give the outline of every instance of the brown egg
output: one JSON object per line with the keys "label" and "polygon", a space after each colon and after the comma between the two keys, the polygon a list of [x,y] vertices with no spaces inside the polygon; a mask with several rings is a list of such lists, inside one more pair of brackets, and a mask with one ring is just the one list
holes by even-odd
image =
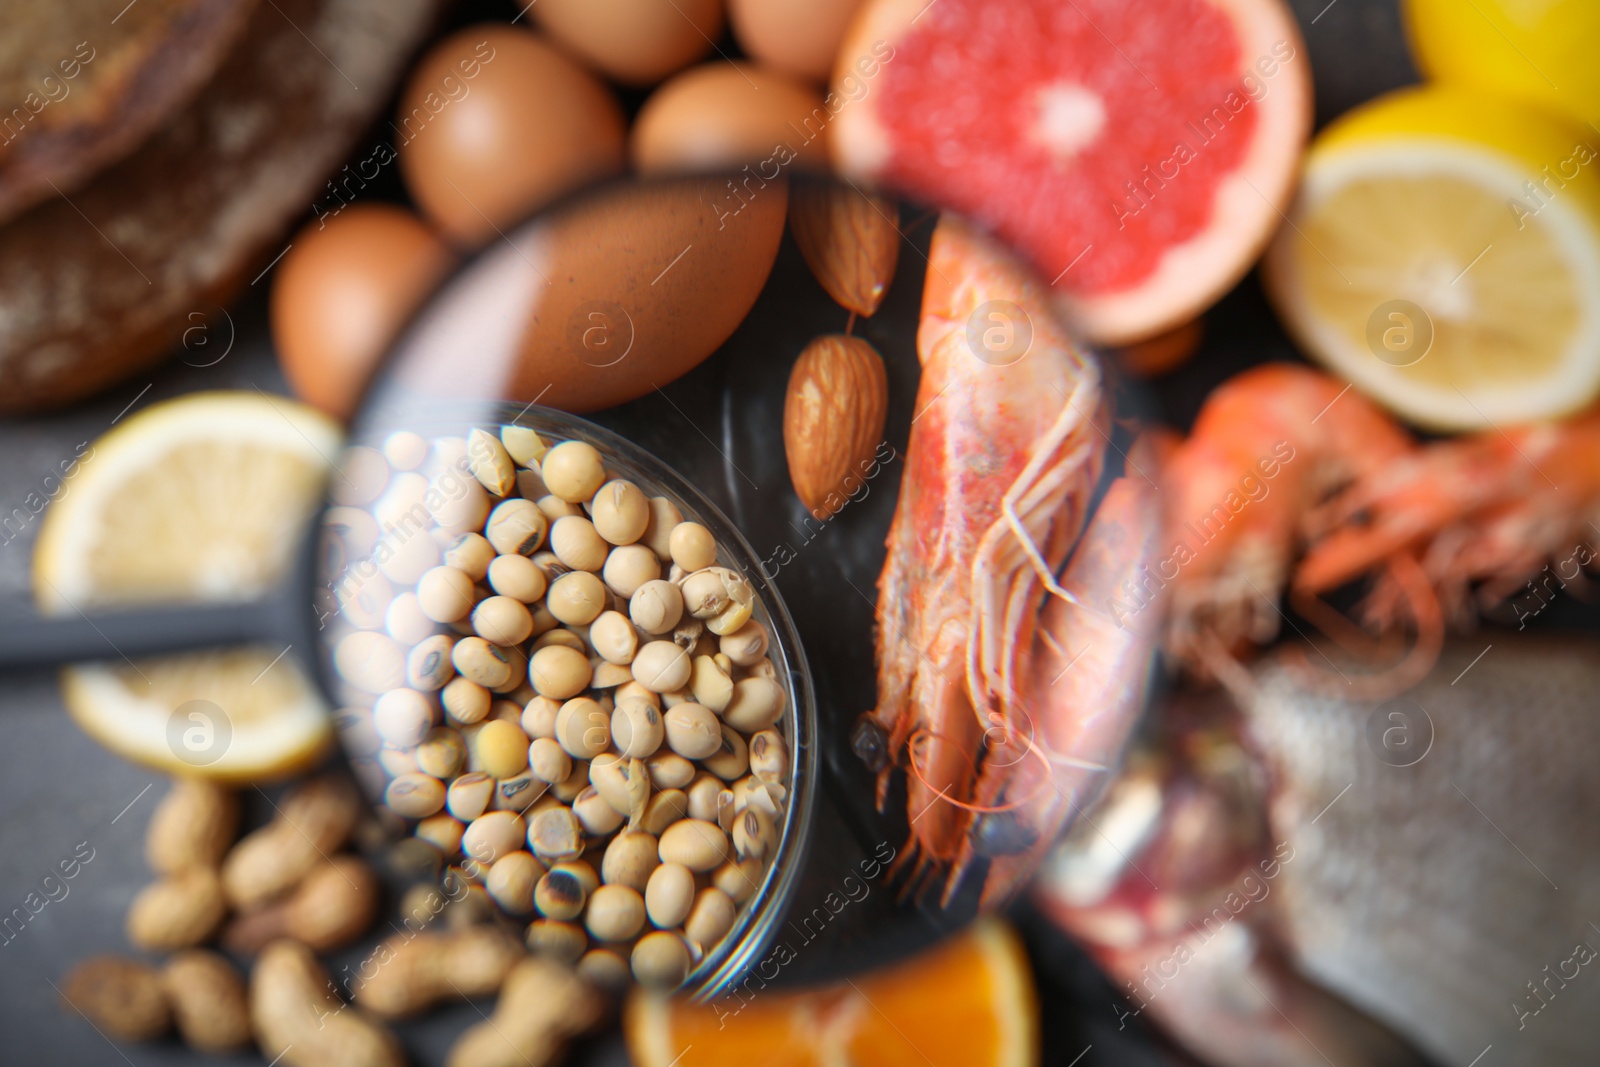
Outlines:
{"label": "brown egg", "polygon": [[823,82],[829,78],[846,30],[862,0],[729,0],[729,16],[737,39],[746,53],[774,69]]}
{"label": "brown egg", "polygon": [[533,16],[550,37],[599,70],[623,84],[642,87],[652,85],[708,54],[724,29],[724,14],[721,0],[539,0],[530,8]]}
{"label": "brown egg", "polygon": [[451,251],[429,227],[410,212],[393,205],[354,204],[304,227],[274,270],[270,314],[273,337],[285,377],[298,397],[339,419],[349,419],[374,367],[399,329],[453,262]]}
{"label": "brown egg", "polygon": [[595,179],[619,172],[623,168],[624,118],[611,91],[591,73],[531,31],[504,25],[484,24],[463,29],[436,45],[417,65],[402,96],[397,120],[400,165],[408,188],[418,205],[446,234],[465,244],[481,243],[538,208]]}
{"label": "brown egg", "polygon": [[575,200],[491,246],[418,317],[416,329],[396,357],[395,384],[413,394],[491,396],[582,412],[614,405],[648,393],[688,372],[720,346],[745,318],[763,287],[776,257],[786,218],[787,181],[748,179],[736,190],[724,176],[617,184]]}
{"label": "brown egg", "polygon": [[794,162],[810,170],[826,168],[826,131],[832,118],[817,90],[795,78],[750,64],[717,61],[692,68],[662,85],[646,102],[637,117],[631,136],[632,157],[639,172],[649,174],[732,169],[750,163],[766,178]]}

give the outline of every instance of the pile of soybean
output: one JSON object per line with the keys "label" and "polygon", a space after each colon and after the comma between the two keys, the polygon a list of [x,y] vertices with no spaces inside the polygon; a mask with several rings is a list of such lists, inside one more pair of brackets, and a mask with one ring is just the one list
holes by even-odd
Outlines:
{"label": "pile of soybean", "polygon": [[604,983],[674,987],[727,936],[777,855],[791,765],[784,728],[787,668],[771,662],[764,606],[705,526],[686,519],[678,503],[608,473],[604,454],[583,440],[550,444],[526,427],[430,440],[403,430],[377,448],[351,448],[341,466],[345,503],[327,514],[349,563],[334,576],[340,627],[334,662],[345,689],[339,723],[346,746],[386,806],[441,852],[453,876],[479,883],[506,913],[528,919],[527,944]]}

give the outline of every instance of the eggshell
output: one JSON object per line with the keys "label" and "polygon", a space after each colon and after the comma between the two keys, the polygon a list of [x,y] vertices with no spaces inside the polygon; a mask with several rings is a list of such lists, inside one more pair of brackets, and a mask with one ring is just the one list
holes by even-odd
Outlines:
{"label": "eggshell", "polygon": [[780,245],[787,209],[787,181],[749,181],[737,194],[725,176],[620,183],[577,198],[492,245],[433,301],[401,345],[393,366],[395,383],[409,395],[496,397],[583,412],[618,404],[650,392],[691,370],[721,345],[745,318],[765,284]]}
{"label": "eggshell", "polygon": [[737,40],[748,55],[774,69],[822,82],[829,78],[846,30],[862,0],[729,0],[729,15]]}
{"label": "eggshell", "polygon": [[594,67],[619,82],[638,87],[650,86],[705,56],[724,30],[724,13],[721,0],[537,0],[530,13],[551,38]]}
{"label": "eggshell", "polygon": [[[794,77],[750,64],[719,61],[698,66],[666,82],[648,99],[638,115],[631,136],[632,157],[638,170],[644,174],[677,173],[739,168],[742,164],[788,166],[787,158],[808,169],[822,170],[827,166],[826,137],[832,118],[818,90]],[[771,170],[770,166],[760,171],[765,178]]]}
{"label": "eggshell", "polygon": [[448,236],[469,245],[483,242],[558,197],[593,180],[619,172],[624,165],[625,122],[619,105],[609,88],[587,70],[532,31],[505,25],[486,24],[465,28],[436,45],[418,64],[403,94],[395,124],[400,138],[399,158],[406,185],[419,206]]}
{"label": "eggshell", "polygon": [[449,267],[453,258],[449,249],[431,229],[410,212],[393,205],[357,203],[307,225],[293,240],[273,276],[270,312],[272,333],[285,377],[298,397],[339,419],[349,419],[378,360],[406,320]]}

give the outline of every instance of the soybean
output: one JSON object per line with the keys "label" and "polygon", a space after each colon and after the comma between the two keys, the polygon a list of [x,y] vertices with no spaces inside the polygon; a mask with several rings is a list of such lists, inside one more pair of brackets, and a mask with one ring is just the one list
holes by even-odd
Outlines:
{"label": "soybean", "polygon": [[540,879],[535,889],[534,902],[540,913],[549,919],[567,921],[574,919],[581,915],[587,900],[589,889],[573,872],[558,866],[553,868]]}
{"label": "soybean", "polygon": [[690,686],[696,701],[716,713],[721,713],[727,706],[733,694],[733,682],[728,672],[712,656],[698,655],[693,658]]}
{"label": "soybean", "polygon": [[695,765],[688,760],[672,752],[664,752],[659,751],[644,761],[652,784],[657,790],[680,790],[688,786],[693,780],[697,772]]}
{"label": "soybean", "polygon": [[678,624],[682,617],[684,606],[682,591],[671,582],[657,579],[643,584],[631,596],[628,611],[634,624],[647,633],[657,635],[671,632]]}
{"label": "soybean", "polygon": [[598,702],[588,697],[575,697],[562,705],[556,719],[556,740],[571,757],[585,760],[592,759],[605,751],[610,742],[610,719]]}
{"label": "soybean", "polygon": [[385,802],[392,811],[406,818],[419,819],[435,814],[443,807],[446,793],[445,786],[438,779],[424,773],[409,773],[393,778],[385,792]]}
{"label": "soybean", "polygon": [[475,428],[468,435],[467,442],[470,470],[484,488],[497,497],[507,497],[516,486],[516,465],[500,439],[481,429]]}
{"label": "soybean", "polygon": [[566,808],[557,806],[541,811],[534,816],[527,829],[528,842],[533,852],[542,859],[557,860],[575,858],[582,853],[584,846],[583,829],[573,812]]}
{"label": "soybean", "polygon": [[763,868],[761,862],[753,859],[746,858],[724,864],[711,874],[712,884],[737,904],[745,902],[753,895],[759,883]]}
{"label": "soybean", "polygon": [[647,832],[630,830],[619,834],[607,845],[602,861],[601,876],[603,883],[626,885],[643,894],[651,874],[659,864],[657,837]]}
{"label": "soybean", "polygon": [[506,684],[512,677],[510,658],[505,650],[486,641],[480,637],[467,637],[456,643],[452,651],[452,663],[461,676],[489,690],[497,690]]}
{"label": "soybean", "polygon": [[607,752],[594,757],[590,764],[590,782],[603,798],[621,817],[631,814],[630,766],[629,761],[615,753]]}
{"label": "soybean", "polygon": [[721,726],[716,716],[705,706],[692,702],[681,702],[669,709],[664,716],[665,741],[674,752],[688,760],[702,760],[714,754],[722,748]]}
{"label": "soybean", "polygon": [[786,775],[789,757],[787,744],[780,732],[774,729],[765,729],[756,734],[747,745],[750,770],[756,777],[770,783],[780,783]]}
{"label": "soybean", "polygon": [[458,777],[450,783],[447,796],[447,804],[452,815],[459,820],[470,823],[486,811],[494,793],[494,779],[484,772],[469,772]]}
{"label": "soybean", "polygon": [[453,623],[467,616],[475,601],[475,586],[473,578],[463,571],[449,566],[437,566],[424,573],[418,583],[417,592],[419,607],[428,618],[438,623]]}
{"label": "soybean", "polygon": [[532,629],[531,615],[522,601],[511,596],[495,595],[481,600],[471,614],[472,625],[477,635],[498,646],[518,645],[530,636]]}
{"label": "soybean", "polygon": [[509,423],[500,429],[500,439],[510,456],[519,464],[525,467],[537,467],[550,448],[540,434],[533,429]]}
{"label": "soybean", "polygon": [[582,503],[592,498],[605,480],[604,462],[599,452],[593,446],[581,441],[566,441],[550,449],[546,454],[540,468],[541,475],[546,485],[555,496],[570,503]]}
{"label": "soybean", "polygon": [[561,703],[544,696],[535,695],[528,700],[520,718],[521,725],[530,738],[556,738],[555,726]]}
{"label": "soybean", "polygon": [[591,895],[586,912],[586,925],[590,935],[601,941],[618,942],[625,941],[635,936],[643,926],[646,918],[643,897],[638,891],[628,886],[616,884],[603,884]]}
{"label": "soybean", "polygon": [[590,984],[600,988],[619,992],[626,989],[631,973],[630,961],[614,949],[600,947],[591,949],[580,958],[575,967],[576,974]]}
{"label": "soybean", "polygon": [[785,702],[784,691],[774,681],[759,677],[743,678],[734,684],[732,696],[722,714],[722,720],[728,725],[745,734],[752,734],[771,725],[781,717]]}
{"label": "soybean", "polygon": [[696,889],[695,875],[688,868],[676,863],[662,863],[651,872],[645,891],[646,908],[649,919],[658,927],[670,929],[681,925],[688,916],[694,901]]}
{"label": "soybean", "polygon": [[468,724],[479,722],[488,714],[492,701],[489,690],[465,677],[457,677],[450,680],[441,691],[441,702],[447,714],[455,723]]}
{"label": "soybean", "polygon": [[545,572],[527,557],[520,555],[500,555],[494,557],[487,569],[487,577],[490,587],[500,596],[511,597],[526,604],[540,600],[546,593],[548,581]]}
{"label": "soybean", "polygon": [[645,545],[629,544],[611,550],[602,569],[602,576],[607,587],[619,597],[630,598],[641,587],[648,582],[660,579],[660,565],[654,554]]}
{"label": "soybean", "polygon": [[435,633],[436,624],[422,612],[419,599],[414,592],[402,592],[390,601],[384,616],[384,629],[399,645],[416,645]]}
{"label": "soybean", "polygon": [[692,818],[714,823],[717,816],[717,800],[724,787],[722,781],[710,773],[701,773],[689,786],[686,793],[688,803],[686,812]]}
{"label": "soybean", "polygon": [[626,701],[617,705],[610,718],[610,733],[617,750],[623,756],[642,759],[654,754],[662,742],[665,729],[661,713],[653,706],[642,701]]}
{"label": "soybean", "polygon": [[444,634],[435,634],[420,641],[411,650],[407,657],[406,680],[412,689],[433,693],[443,687],[456,674],[451,655],[456,640]]}
{"label": "soybean", "polygon": [[420,770],[439,779],[452,779],[458,774],[466,760],[466,745],[459,731],[449,727],[439,726],[430,730],[417,747],[415,756]]}
{"label": "soybean", "polygon": [[687,814],[687,796],[680,789],[667,789],[653,794],[647,803],[640,824],[644,830],[658,836],[669,826]]}
{"label": "soybean", "polygon": [[542,918],[530,924],[525,936],[525,944],[533,952],[569,964],[575,964],[587,949],[587,937],[582,927],[572,923]]}
{"label": "soybean", "polygon": [[635,945],[631,955],[631,970],[636,980],[648,987],[660,990],[670,990],[681,984],[687,976],[691,962],[688,948],[679,934],[666,930],[658,930],[644,936]]}
{"label": "soybean", "polygon": [[649,500],[649,520],[640,541],[652,550],[660,560],[671,563],[670,537],[673,529],[683,521],[682,513],[673,502],[666,498],[658,496]]}
{"label": "soybean", "polygon": [[563,623],[585,626],[595,621],[610,602],[604,582],[588,571],[573,571],[556,579],[550,586],[546,598],[546,603],[552,615]]}
{"label": "soybean", "polygon": [[650,517],[649,501],[636,485],[624,479],[616,479],[602,485],[591,500],[592,520],[597,531],[612,545],[631,545],[644,535]]}
{"label": "soybean", "polygon": [[553,784],[563,781],[571,774],[572,762],[570,755],[554,739],[542,737],[533,740],[528,747],[528,764],[533,774],[546,783]]}
{"label": "soybean", "polygon": [[731,929],[736,915],[736,904],[726,893],[711,885],[699,891],[684,924],[685,937],[706,948],[721,941]]}
{"label": "soybean", "polygon": [[575,649],[552,645],[538,650],[529,660],[529,678],[538,694],[556,700],[564,700],[574,697],[588,686],[592,673],[587,658]]}
{"label": "soybean", "polygon": [[669,550],[673,563],[690,573],[709,567],[715,562],[717,546],[715,540],[708,529],[699,523],[681,522],[672,529],[669,536]]}
{"label": "soybean", "polygon": [[742,736],[724,721],[721,726],[722,743],[718,752],[702,761],[702,766],[725,781],[734,781],[744,776],[748,769],[748,747]]}
{"label": "soybean", "polygon": [[719,649],[735,665],[749,667],[760,661],[765,656],[768,645],[768,633],[761,623],[751,620],[736,631],[721,637],[719,641]]}
{"label": "soybean", "polygon": [[574,571],[599,572],[603,568],[610,550],[610,546],[587,518],[576,516],[567,516],[556,520],[551,529],[550,540],[551,550],[563,565]]}
{"label": "soybean", "polygon": [[393,749],[409,749],[419,744],[434,722],[434,709],[430,698],[417,690],[406,688],[394,688],[377,698],[373,708],[373,725],[384,744]]}
{"label": "soybean", "polygon": [[485,881],[486,891],[504,910],[514,915],[524,915],[533,911],[535,886],[544,873],[544,866],[526,851],[518,850],[503,856],[491,865]]}
{"label": "soybean", "polygon": [[645,687],[657,693],[666,693],[682,689],[689,682],[691,659],[683,649],[671,641],[652,641],[640,648],[630,666],[635,680]]}
{"label": "soybean", "polygon": [[468,825],[463,835],[462,848],[467,855],[481,863],[490,864],[520,847],[525,831],[524,819],[516,813],[509,811],[490,811],[472,820]]}
{"label": "soybean", "polygon": [[693,818],[676,821],[664,831],[659,842],[659,857],[663,863],[678,863],[695,872],[708,872],[720,866],[728,856],[728,837],[717,824]]}
{"label": "soybean", "polygon": [[550,528],[548,519],[535,503],[519,498],[511,498],[496,506],[484,528],[484,536],[498,554],[531,556],[543,545]]}
{"label": "soybean", "polygon": [[495,549],[483,535],[475,532],[466,532],[456,536],[445,550],[443,557],[444,564],[465,573],[475,582],[484,579],[496,556]]}
{"label": "soybean", "polygon": [[476,767],[498,779],[510,779],[527,768],[529,740],[517,724],[496,719],[484,723],[475,734],[473,746]]}

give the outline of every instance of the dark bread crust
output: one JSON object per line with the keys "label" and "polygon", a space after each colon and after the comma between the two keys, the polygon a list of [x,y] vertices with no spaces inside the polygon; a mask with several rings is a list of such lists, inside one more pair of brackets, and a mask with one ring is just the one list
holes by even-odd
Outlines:
{"label": "dark bread crust", "polygon": [[442,0],[278,0],[258,7],[214,79],[134,151],[65,198],[52,198],[0,228],[0,414],[17,414],[59,408],[165,359],[191,320],[230,299],[283,249],[285,229],[310,209],[326,179],[387,102],[404,65],[432,26]]}
{"label": "dark bread crust", "polygon": [[130,8],[125,0],[76,0],[71,4],[39,4],[34,0],[0,0],[7,40],[0,48],[0,223],[61,192],[71,192],[105,166],[126,156],[160,125],[192,100],[237,42],[259,0],[141,0]]}

